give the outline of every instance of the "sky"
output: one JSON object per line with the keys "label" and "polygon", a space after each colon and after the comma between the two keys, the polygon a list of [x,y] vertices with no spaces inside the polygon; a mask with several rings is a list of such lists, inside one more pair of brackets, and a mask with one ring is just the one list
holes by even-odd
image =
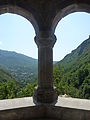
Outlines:
{"label": "sky", "polygon": [[[30,22],[26,19],[23,17],[19,15],[7,13],[5,14],[0,15],[0,49],[4,50],[13,51],[24,54],[25,55],[32,57],[37,59],[38,57],[38,51],[37,46],[34,41],[35,33],[34,29]],[[82,12],[76,12],[71,14],[70,14],[63,18],[61,20],[58,24],[55,31],[55,34],[57,38],[57,42],[54,46],[53,52],[54,50],[53,56],[53,60],[55,61],[59,61],[65,57],[65,55],[69,54],[72,50],[76,49],[84,40],[88,39],[88,38],[90,34],[90,14]]]}

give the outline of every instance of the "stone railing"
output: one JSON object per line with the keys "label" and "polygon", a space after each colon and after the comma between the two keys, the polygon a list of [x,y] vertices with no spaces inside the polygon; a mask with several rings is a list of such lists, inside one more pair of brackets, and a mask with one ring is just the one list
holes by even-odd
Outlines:
{"label": "stone railing", "polygon": [[90,120],[90,100],[83,99],[79,99],[64,97],[58,97],[58,100],[56,104],[54,105],[38,105],[36,106],[33,102],[33,101],[32,97],[27,97],[25,98],[12,99],[4,100],[0,100],[0,120],[31,120],[42,118],[42,119],[45,118],[51,119],[68,120]]}

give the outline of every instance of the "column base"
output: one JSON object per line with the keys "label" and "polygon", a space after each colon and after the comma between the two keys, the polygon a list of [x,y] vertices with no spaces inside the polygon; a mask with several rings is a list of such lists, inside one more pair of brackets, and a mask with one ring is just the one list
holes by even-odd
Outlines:
{"label": "column base", "polygon": [[33,97],[33,101],[36,105],[47,104],[55,104],[57,101],[58,97],[57,93],[55,89],[47,89],[35,88],[34,94]]}

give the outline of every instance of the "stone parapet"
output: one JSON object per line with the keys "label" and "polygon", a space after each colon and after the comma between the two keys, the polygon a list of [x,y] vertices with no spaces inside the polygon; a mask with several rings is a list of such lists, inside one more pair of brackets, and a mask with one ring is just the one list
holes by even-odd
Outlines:
{"label": "stone parapet", "polygon": [[30,97],[26,97],[28,98],[23,98],[7,100],[1,100],[0,103],[0,120],[35,120],[39,119],[38,120],[42,119],[43,120],[47,119],[58,120],[56,119],[61,120],[90,120],[90,101],[85,99],[68,98],[60,97],[58,99],[57,103],[54,105],[37,105],[37,106],[33,103],[33,99]]}

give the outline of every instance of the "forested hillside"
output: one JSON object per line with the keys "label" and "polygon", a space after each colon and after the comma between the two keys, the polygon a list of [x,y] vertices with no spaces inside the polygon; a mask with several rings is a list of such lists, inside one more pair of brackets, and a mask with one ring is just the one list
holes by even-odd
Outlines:
{"label": "forested hillside", "polygon": [[[75,97],[79,98],[90,99],[90,36],[89,39],[86,40],[79,46],[69,54],[62,60],[55,64],[54,65],[53,73],[53,78],[54,84],[56,87],[59,96],[60,95],[67,94],[68,96]],[[18,54],[14,52],[12,52],[0,50],[0,99],[6,99],[20,97],[25,97],[32,96],[33,94],[34,88],[37,84],[37,60],[34,59],[21,54]]]}
{"label": "forested hillside", "polygon": [[68,96],[75,97],[90,99],[90,36],[89,39],[85,40],[78,48],[74,50],[69,54],[66,56],[65,57],[62,61],[59,62],[54,65],[54,83],[57,89],[59,95],[62,94],[67,94]]}
{"label": "forested hillside", "polygon": [[16,97],[16,94],[18,90],[18,84],[15,80],[8,72],[9,71],[7,71],[3,69],[2,68],[1,66],[0,69],[0,99],[5,99],[12,98]]}
{"label": "forested hillside", "polygon": [[9,74],[8,71],[7,72],[4,68],[3,70],[1,66],[0,67],[0,100],[3,99],[9,99],[13,98],[26,97],[34,95],[33,94],[34,88],[36,85],[36,83],[31,84],[33,83],[29,83],[25,86],[23,86],[16,81],[12,76],[12,75]]}
{"label": "forested hillside", "polygon": [[14,76],[16,80],[22,82],[26,81],[30,81],[33,76],[37,75],[37,60],[30,57],[26,56],[25,55],[14,52],[6,51],[4,50],[0,50],[0,65],[6,69]]}

